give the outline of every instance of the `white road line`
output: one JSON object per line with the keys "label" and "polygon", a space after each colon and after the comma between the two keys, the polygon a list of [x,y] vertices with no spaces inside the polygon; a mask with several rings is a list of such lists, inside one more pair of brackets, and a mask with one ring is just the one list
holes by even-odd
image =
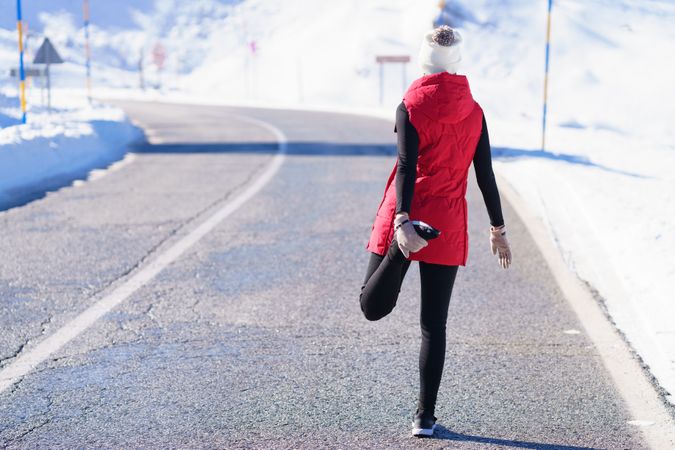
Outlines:
{"label": "white road line", "polygon": [[0,394],[7,389],[74,338],[90,327],[99,319],[152,279],[193,245],[211,231],[221,222],[255,195],[273,178],[285,159],[288,140],[282,131],[270,124],[253,118],[237,115],[237,117],[270,131],[275,137],[278,143],[278,152],[261,175],[238,196],[215,212],[197,227],[124,282],[123,284],[88,308],[36,346],[21,353],[15,360],[0,371]]}

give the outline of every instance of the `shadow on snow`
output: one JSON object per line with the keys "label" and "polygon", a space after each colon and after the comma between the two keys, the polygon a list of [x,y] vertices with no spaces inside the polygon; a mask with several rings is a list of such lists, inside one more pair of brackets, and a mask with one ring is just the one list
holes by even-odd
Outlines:
{"label": "shadow on snow", "polygon": [[528,158],[546,159],[548,160],[559,161],[570,164],[586,166],[618,174],[639,178],[652,178],[647,176],[616,169],[592,162],[587,157],[578,155],[561,153],[556,153],[544,150],[533,150],[517,149],[505,147],[493,147],[492,152],[493,158],[499,160],[507,161]]}

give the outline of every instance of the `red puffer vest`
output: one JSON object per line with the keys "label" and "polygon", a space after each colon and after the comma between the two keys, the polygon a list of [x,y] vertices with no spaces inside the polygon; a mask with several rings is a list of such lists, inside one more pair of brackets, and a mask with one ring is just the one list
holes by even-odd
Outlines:
{"label": "red puffer vest", "polygon": [[[410,220],[421,220],[439,229],[442,234],[437,238],[429,241],[426,247],[417,252],[410,253],[408,259],[436,264],[465,266],[468,256],[468,226],[466,194],[468,172],[481,133],[483,111],[472,96],[466,76],[442,72],[423,76],[412,83],[403,99],[408,111],[411,123],[417,131],[420,139],[415,186],[409,214]],[[393,224],[396,204],[395,175],[398,161],[396,161],[388,180],[372,228],[367,250],[382,255],[386,254],[394,235]]]}

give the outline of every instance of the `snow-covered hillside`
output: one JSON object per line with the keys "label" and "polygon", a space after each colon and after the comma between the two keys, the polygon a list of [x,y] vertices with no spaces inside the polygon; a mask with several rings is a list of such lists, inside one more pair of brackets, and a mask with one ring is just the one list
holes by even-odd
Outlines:
{"label": "snow-covered hillside", "polygon": [[[202,63],[213,42],[211,38],[219,35],[225,19],[240,0],[218,1],[205,0],[187,2],[143,0],[144,1],[90,2],[91,20],[90,30],[94,84],[100,86],[139,86],[137,71],[142,58],[148,84],[153,85],[159,81],[158,67],[153,63],[153,51],[158,44],[165,50],[166,58],[162,65],[164,77],[161,81],[169,86],[176,82],[175,75],[188,73]],[[23,2],[23,14],[27,23],[26,62],[30,62],[45,36],[49,37],[67,63],[54,70],[55,86],[66,87],[81,87],[84,83],[85,41],[81,0],[32,0]],[[3,50],[0,54],[0,63],[16,66],[16,15],[14,2],[1,2],[0,7],[1,26],[0,41]]]}
{"label": "snow-covered hillside", "polygon": [[[464,39],[464,67],[475,96],[486,111],[496,167],[549,225],[551,234],[571,269],[598,289],[613,319],[665,389],[675,395],[675,264],[671,255],[675,247],[675,234],[668,231],[675,222],[675,131],[669,124],[675,113],[675,67],[670,60],[675,51],[675,2],[664,0],[558,0],[554,2],[549,93],[549,129],[545,152],[540,148],[546,1],[452,0],[440,18],[461,29]],[[414,57],[404,76],[399,65],[386,66],[383,111],[392,112],[406,85],[421,74],[414,63],[421,36],[439,16],[437,0],[347,0],[319,2],[312,0],[199,0],[188,2],[172,0],[113,2],[91,2],[95,92],[111,95],[109,86],[129,89],[125,95],[140,96],[137,64],[143,55],[147,86],[163,85],[163,93],[196,101],[358,108],[379,106],[378,68],[374,61],[377,54],[408,54]],[[30,47],[34,49],[44,30],[70,63],[55,69],[56,87],[84,87],[83,38],[79,0],[25,1],[28,20],[36,34]],[[0,63],[6,68],[16,65],[13,1],[0,3]],[[167,51],[165,69],[160,73],[152,62],[152,50],[159,42]],[[0,83],[10,90],[14,83],[3,74]],[[0,123],[11,124],[11,114],[4,119],[0,111]],[[514,245],[514,264],[518,257],[517,241]]]}

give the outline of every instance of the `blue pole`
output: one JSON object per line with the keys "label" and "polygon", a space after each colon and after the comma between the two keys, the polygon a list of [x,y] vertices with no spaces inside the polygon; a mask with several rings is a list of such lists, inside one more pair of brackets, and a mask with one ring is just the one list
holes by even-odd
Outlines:
{"label": "blue pole", "polygon": [[25,85],[24,55],[23,42],[22,12],[21,7],[21,0],[17,0],[17,24],[18,36],[19,58],[20,93],[20,99],[22,114],[22,123],[26,124],[26,108]]}
{"label": "blue pole", "polygon": [[548,84],[549,65],[550,45],[551,16],[551,13],[553,0],[548,0],[548,8],[547,29],[546,38],[545,61],[544,93],[543,108],[542,133],[542,142],[541,147],[543,151],[545,148],[546,127],[547,113],[547,106]]}
{"label": "blue pole", "polygon": [[89,31],[90,17],[89,0],[84,0],[83,5],[84,29],[85,38],[86,68],[86,83],[87,95],[89,103],[93,102],[92,101],[91,86],[91,52]]}

